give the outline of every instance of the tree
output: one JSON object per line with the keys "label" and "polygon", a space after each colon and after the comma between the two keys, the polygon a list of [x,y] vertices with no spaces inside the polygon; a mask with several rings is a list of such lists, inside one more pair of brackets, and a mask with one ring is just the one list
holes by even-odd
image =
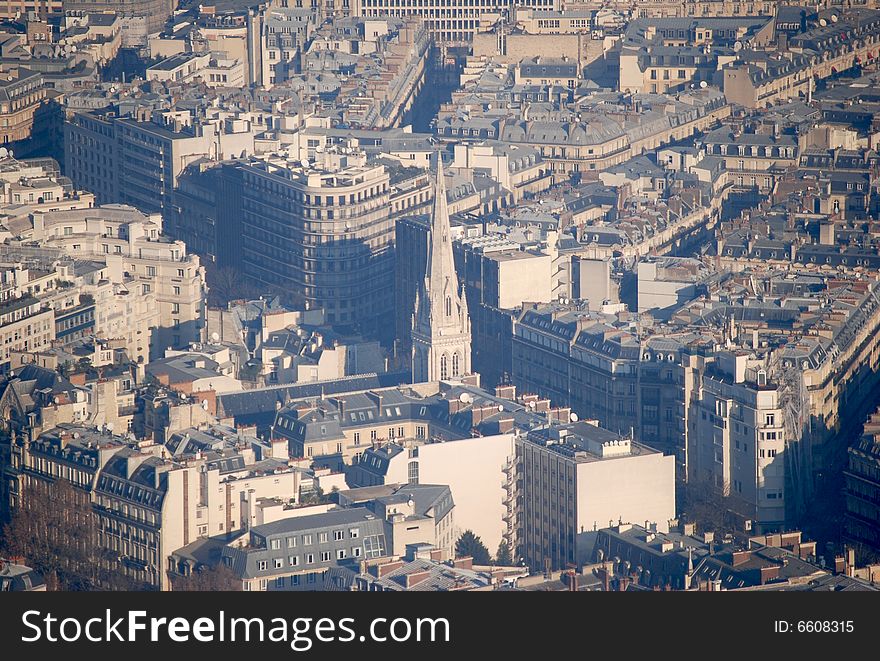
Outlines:
{"label": "tree", "polygon": [[177,591],[207,591],[211,592],[224,591],[241,591],[242,587],[241,582],[230,568],[223,564],[219,564],[214,567],[203,567],[186,576],[176,576],[172,578],[172,590]]}
{"label": "tree", "polygon": [[491,560],[489,552],[479,536],[477,536],[470,530],[465,530],[456,542],[455,553],[455,557],[472,557],[474,565],[487,565],[491,564]]}
{"label": "tree", "polygon": [[680,512],[685,520],[696,524],[698,530],[706,532],[712,531],[718,534],[733,533],[737,532],[737,526],[736,519],[731,512],[736,509],[737,504],[730,493],[729,487],[719,488],[707,480],[691,479],[687,483],[679,484],[678,489],[677,500]]}
{"label": "tree", "polygon": [[96,590],[99,567],[95,554],[95,523],[87,494],[78,490],[66,480],[59,480],[53,483],[35,482],[24,488],[20,507],[14,513],[10,522],[4,529],[4,547],[7,554],[24,558],[27,564],[43,574],[48,589],[65,590]]}
{"label": "tree", "polygon": [[509,546],[507,542],[502,540],[496,553],[495,564],[502,566],[511,566],[514,564],[512,554]]}

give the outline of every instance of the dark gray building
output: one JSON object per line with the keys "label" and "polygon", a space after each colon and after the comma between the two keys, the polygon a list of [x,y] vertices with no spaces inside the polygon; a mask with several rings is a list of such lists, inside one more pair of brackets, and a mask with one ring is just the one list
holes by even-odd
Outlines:
{"label": "dark gray building", "polygon": [[389,555],[386,537],[386,522],[363,506],[347,509],[332,510],[325,513],[287,519],[251,528],[248,547],[241,548],[226,546],[223,550],[223,561],[242,582],[244,590],[314,590],[324,583],[325,575],[332,570],[348,567],[356,571],[360,561],[380,558]]}

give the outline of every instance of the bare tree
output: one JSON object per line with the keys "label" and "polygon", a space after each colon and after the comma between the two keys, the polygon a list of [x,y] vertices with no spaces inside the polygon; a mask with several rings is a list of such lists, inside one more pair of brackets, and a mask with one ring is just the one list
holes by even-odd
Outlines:
{"label": "bare tree", "polygon": [[23,558],[26,563],[43,574],[48,590],[82,591],[91,590],[144,590],[152,587],[127,576],[120,569],[117,558],[109,556],[97,543],[97,526],[88,493],[75,487],[64,479],[55,481],[34,480],[23,491],[21,504],[3,531],[2,547],[6,554]]}
{"label": "bare tree", "polygon": [[706,480],[691,479],[686,483],[680,484],[677,499],[681,516],[687,521],[696,524],[700,531],[712,531],[720,534],[737,532],[737,526],[736,517],[731,513],[735,508],[735,503],[730,494],[729,487],[720,488]]}
{"label": "bare tree", "polygon": [[87,494],[77,489],[65,479],[52,482],[34,481],[23,490],[21,505],[14,513],[10,522],[4,529],[4,544],[6,553],[23,558],[31,566],[43,574],[48,589],[75,590],[95,589],[98,566],[94,561],[95,541],[95,522]]}
{"label": "bare tree", "polygon": [[212,592],[223,591],[241,591],[242,587],[241,580],[237,578],[230,568],[222,564],[212,567],[204,567],[186,576],[176,576],[172,578],[172,590],[177,591],[208,591]]}

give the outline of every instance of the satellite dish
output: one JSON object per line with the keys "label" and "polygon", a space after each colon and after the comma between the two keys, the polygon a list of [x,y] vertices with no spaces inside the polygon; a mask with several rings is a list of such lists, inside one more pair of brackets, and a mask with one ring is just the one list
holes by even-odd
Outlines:
{"label": "satellite dish", "polygon": [[743,46],[742,42],[738,41],[736,41],[733,46],[733,50],[738,53],[741,49],[742,51]]}
{"label": "satellite dish", "polygon": [[570,414],[570,421],[573,422],[577,422],[579,418],[577,414],[573,412],[573,413]]}
{"label": "satellite dish", "polygon": [[310,163],[309,163],[308,159],[305,159],[300,162],[300,166],[306,169],[310,167]]}
{"label": "satellite dish", "polygon": [[836,23],[838,21],[838,17],[836,14],[832,14],[830,18],[831,18],[832,23]]}
{"label": "satellite dish", "polygon": [[7,149],[5,148],[0,148],[0,159],[8,157],[9,153]]}
{"label": "satellite dish", "polygon": [[208,409],[208,401],[206,400],[202,400],[201,406],[206,412]]}
{"label": "satellite dish", "polygon": [[701,88],[705,89],[707,86],[707,82],[705,81],[701,81],[700,84],[700,88]]}
{"label": "satellite dish", "polygon": [[218,342],[220,339],[220,337],[218,333],[216,332],[212,332],[211,337],[212,341],[214,342]]}
{"label": "satellite dish", "polygon": [[827,22],[826,19],[822,18],[819,21],[820,26],[824,27],[827,26]]}
{"label": "satellite dish", "polygon": [[462,392],[459,397],[459,401],[466,404],[471,402],[471,398],[469,394],[465,392]]}

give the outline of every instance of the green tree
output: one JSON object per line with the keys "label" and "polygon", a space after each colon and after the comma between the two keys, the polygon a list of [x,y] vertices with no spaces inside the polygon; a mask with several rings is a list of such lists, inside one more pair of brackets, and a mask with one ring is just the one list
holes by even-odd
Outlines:
{"label": "green tree", "polygon": [[504,566],[511,566],[514,564],[510,548],[506,541],[502,540],[498,548],[495,561],[497,565]]}
{"label": "green tree", "polygon": [[479,536],[477,536],[470,530],[465,530],[456,542],[455,551],[456,557],[472,557],[474,565],[487,565],[491,564],[491,560],[489,552]]}

